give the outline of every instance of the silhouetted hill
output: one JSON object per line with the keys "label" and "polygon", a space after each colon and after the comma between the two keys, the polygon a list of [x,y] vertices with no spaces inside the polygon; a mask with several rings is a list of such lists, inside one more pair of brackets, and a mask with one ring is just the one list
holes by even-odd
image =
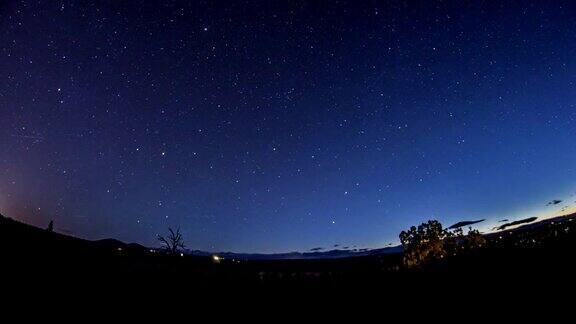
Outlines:
{"label": "silhouetted hill", "polygon": [[466,280],[493,275],[508,281],[525,276],[553,272],[555,276],[576,271],[573,260],[576,256],[576,214],[524,224],[517,228],[484,235],[487,241],[486,247],[472,252],[449,257],[416,269],[405,269],[402,265],[401,247],[356,251],[337,249],[320,252],[298,252],[273,255],[222,253],[217,260],[209,253],[195,251],[193,255],[173,256],[135,244],[127,244],[114,239],[91,241],[52,232],[0,216],[0,256],[4,273],[31,278],[39,275],[69,278],[75,276],[98,278],[105,276],[115,278],[122,274],[148,281],[152,279],[169,278],[204,286],[223,285],[234,283],[265,285],[288,284],[330,284],[351,282],[399,284],[406,278],[425,273],[440,273]]}
{"label": "silhouetted hill", "polygon": [[99,240],[93,241],[94,245],[100,248],[105,249],[112,251],[128,251],[132,253],[140,253],[144,254],[145,253],[150,252],[150,248],[148,248],[136,243],[125,243],[121,241],[114,239],[103,239]]}

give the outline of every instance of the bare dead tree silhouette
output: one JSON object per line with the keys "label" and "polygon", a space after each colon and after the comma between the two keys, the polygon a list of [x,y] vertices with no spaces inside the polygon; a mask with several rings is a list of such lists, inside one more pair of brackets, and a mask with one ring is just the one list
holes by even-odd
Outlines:
{"label": "bare dead tree silhouette", "polygon": [[184,244],[182,235],[178,227],[175,232],[172,228],[169,228],[169,236],[165,237],[159,234],[157,238],[161,243],[167,252],[171,254],[177,254],[180,250],[185,248],[185,244]]}

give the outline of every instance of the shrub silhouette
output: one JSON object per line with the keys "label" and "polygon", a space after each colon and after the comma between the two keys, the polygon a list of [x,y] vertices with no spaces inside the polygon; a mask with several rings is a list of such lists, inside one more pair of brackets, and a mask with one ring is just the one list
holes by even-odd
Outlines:
{"label": "shrub silhouette", "polygon": [[474,230],[470,227],[467,235],[465,236],[464,241],[464,247],[469,250],[477,249],[480,248],[486,244],[486,240],[478,230]]}

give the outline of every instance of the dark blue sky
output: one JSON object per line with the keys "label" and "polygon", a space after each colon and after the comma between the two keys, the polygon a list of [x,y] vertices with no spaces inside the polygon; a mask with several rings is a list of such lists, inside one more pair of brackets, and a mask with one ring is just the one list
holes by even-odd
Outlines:
{"label": "dark blue sky", "polygon": [[[334,246],[380,247],[397,240],[398,233],[410,225],[437,218],[445,224],[487,217],[483,230],[500,220],[552,214],[573,205],[576,180],[576,4],[570,1],[421,1],[290,1],[92,1],[3,1],[0,5],[0,213],[44,227],[53,218],[58,231],[89,238],[111,237],[156,246],[155,236],[171,226],[182,228],[188,248],[214,251],[263,252],[291,251]],[[564,200],[560,205],[544,206],[552,199]]]}

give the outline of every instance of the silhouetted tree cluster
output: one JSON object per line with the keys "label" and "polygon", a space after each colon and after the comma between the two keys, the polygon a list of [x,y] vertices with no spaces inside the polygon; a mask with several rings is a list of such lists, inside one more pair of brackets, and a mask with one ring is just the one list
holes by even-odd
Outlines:
{"label": "silhouetted tree cluster", "polygon": [[54,223],[53,225],[53,220],[51,220],[48,225],[47,230],[49,232],[53,232],[53,227]]}
{"label": "silhouetted tree cluster", "polygon": [[158,235],[158,239],[161,243],[167,252],[174,255],[178,254],[180,250],[185,248],[185,244],[184,244],[182,235],[179,228],[175,231],[171,228],[169,228],[169,235],[166,237]]}
{"label": "silhouetted tree cluster", "polygon": [[462,228],[457,228],[452,231],[443,228],[441,223],[436,220],[431,220],[416,226],[412,226],[409,230],[401,232],[399,236],[403,247],[403,262],[406,267],[415,267],[430,261],[441,259],[448,255],[454,255],[462,251],[467,251],[481,247],[486,243],[485,239],[478,230],[474,230],[470,227],[467,235],[464,235]]}
{"label": "silhouetted tree cluster", "polygon": [[413,226],[407,231],[402,231],[399,236],[403,247],[404,255],[403,261],[406,266],[411,267],[416,266],[433,259],[439,259],[445,256],[444,240],[446,236],[447,231],[443,229],[441,223],[435,220],[430,220],[429,222],[423,223],[417,227]]}

